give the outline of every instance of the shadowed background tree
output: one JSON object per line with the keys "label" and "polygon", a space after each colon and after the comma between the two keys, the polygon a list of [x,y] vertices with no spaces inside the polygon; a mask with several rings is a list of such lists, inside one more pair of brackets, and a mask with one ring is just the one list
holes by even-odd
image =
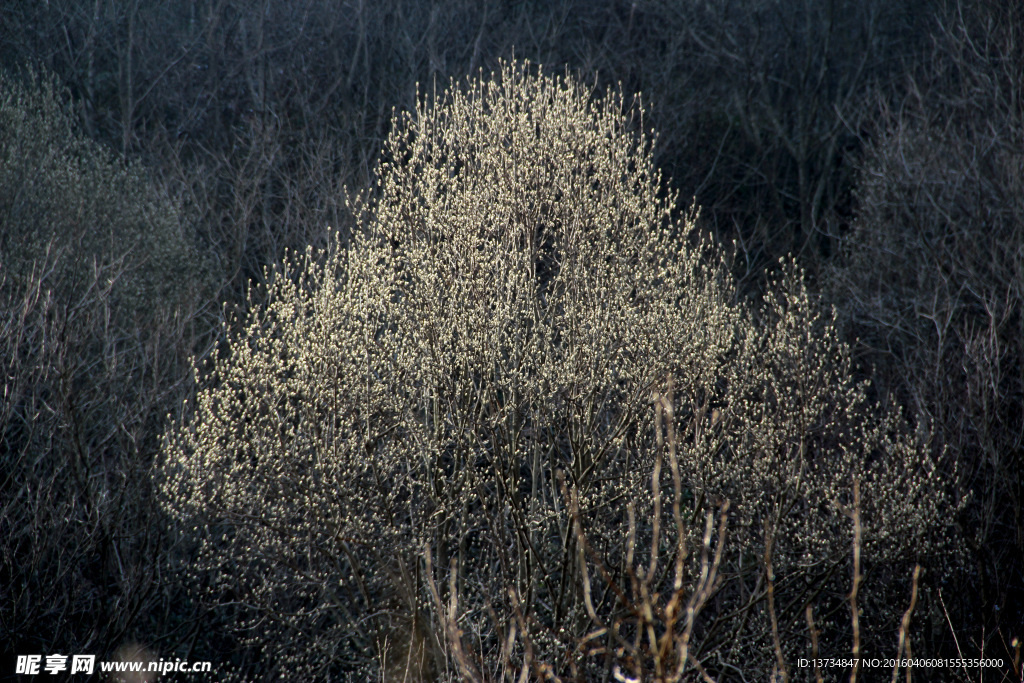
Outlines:
{"label": "shadowed background tree", "polygon": [[840,308],[848,336],[858,338],[857,351],[873,368],[875,380],[936,433],[935,445],[960,453],[964,468],[963,490],[973,494],[961,520],[973,557],[969,571],[978,594],[962,593],[949,599],[965,598],[956,610],[993,633],[1024,619],[1024,520],[1021,516],[1022,478],[1016,475],[1024,465],[1024,184],[1024,104],[1019,85],[1024,77],[1024,16],[1016,5],[982,2],[962,25],[950,25],[938,34],[928,65],[908,76],[914,95],[898,110],[883,108],[877,118],[878,131],[864,157],[857,186],[858,217],[845,245],[844,257],[832,266],[827,291]]}
{"label": "shadowed background tree", "polygon": [[188,187],[202,218],[201,224],[230,279],[225,294],[237,303],[244,300],[248,280],[261,278],[266,265],[279,262],[285,250],[326,245],[326,224],[345,230],[349,225],[338,189],[371,183],[378,151],[389,130],[392,108],[413,109],[416,82],[426,85],[496,67],[499,59],[526,58],[555,70],[570,67],[604,91],[621,83],[627,92],[643,92],[661,139],[656,159],[685,197],[696,197],[708,227],[726,244],[736,237],[745,256],[736,265],[756,285],[778,257],[797,252],[812,273],[850,221],[853,162],[873,113],[865,104],[876,91],[889,102],[901,101],[906,67],[926,59],[939,2],[914,0],[715,0],[560,0],[556,2],[427,2],[419,0],[201,0],[184,4],[133,0],[11,0],[0,17],[0,59],[16,65],[26,60],[57,73],[73,91],[86,130],[126,154],[152,160]]}
{"label": "shadowed background tree", "polygon": [[196,324],[202,301],[212,293],[211,274],[193,247],[193,225],[179,203],[139,165],[127,165],[77,130],[65,93],[46,78],[29,75],[23,82],[0,72],[0,367],[2,387],[0,406],[0,623],[6,654],[46,652],[56,643],[78,653],[110,652],[141,627],[173,627],[177,586],[159,581],[157,562],[167,542],[151,496],[150,469],[167,411],[179,401],[189,359],[210,323]]}

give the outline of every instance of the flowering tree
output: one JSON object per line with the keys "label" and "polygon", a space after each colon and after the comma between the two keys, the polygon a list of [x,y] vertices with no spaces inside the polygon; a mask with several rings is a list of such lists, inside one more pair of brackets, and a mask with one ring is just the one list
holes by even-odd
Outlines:
{"label": "flowering tree", "polygon": [[[872,418],[831,326],[817,313],[792,267],[764,312],[738,304],[721,256],[711,245],[689,240],[694,218],[677,219],[677,197],[663,191],[640,114],[615,93],[598,99],[571,78],[552,78],[525,65],[506,65],[500,73],[450,89],[394,122],[374,190],[350,205],[362,225],[350,246],[290,259],[274,276],[265,300],[209,366],[189,418],[168,433],[163,471],[164,502],[195,543],[195,579],[267,650],[269,671],[408,677],[517,675],[530,669],[581,675],[620,656],[636,663],[653,654],[608,647],[590,657],[579,641],[612,638],[631,641],[646,629],[622,588],[638,578],[639,546],[649,548],[642,583],[648,604],[699,579],[701,566],[684,563],[689,545],[701,543],[703,528],[689,532],[687,521],[732,499],[737,543],[722,563],[767,556],[825,586],[849,556],[849,533],[841,511],[854,478],[876,493],[877,540],[896,533],[908,543],[924,537],[938,515],[924,458],[893,417]],[[719,627],[748,640],[752,667],[776,657],[763,615],[750,617],[747,594],[762,574],[737,570],[732,588],[704,586],[722,597]],[[718,633],[691,630],[686,651],[670,647],[675,668],[729,651]],[[818,553],[833,571],[804,571],[807,553]],[[663,490],[671,498],[674,522],[661,528]],[[589,578],[600,567],[602,590]],[[665,411],[656,431],[654,406]]]}

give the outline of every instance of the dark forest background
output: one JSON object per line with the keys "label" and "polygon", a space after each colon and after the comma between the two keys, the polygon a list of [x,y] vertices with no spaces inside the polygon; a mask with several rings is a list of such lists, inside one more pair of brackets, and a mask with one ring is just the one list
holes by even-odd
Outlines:
{"label": "dark forest background", "polygon": [[335,229],[344,236],[355,223],[345,208],[346,189],[369,188],[393,112],[507,59],[528,60],[551,73],[569,72],[599,92],[642,93],[646,126],[657,132],[656,159],[672,188],[700,206],[699,229],[722,244],[744,296],[757,299],[777,259],[791,253],[806,271],[816,297],[837,308],[841,330],[875,402],[899,404],[912,424],[933,430],[933,449],[958,455],[957,494],[968,499],[955,523],[970,551],[956,585],[934,586],[933,627],[916,656],[1000,657],[1020,675],[1020,639],[1024,637],[1024,521],[1021,517],[1024,406],[1024,9],[1003,0],[506,0],[491,2],[403,0],[5,0],[0,7],[0,491],[0,630],[7,676],[16,653],[112,653],[135,641],[163,657],[245,664],[257,656],[216,626],[219,615],[193,602],[178,580],[172,544],[152,491],[151,472],[164,430],[193,391],[190,358],[208,356],[221,341],[222,325],[253,305],[269,271],[288,253],[327,245]]}

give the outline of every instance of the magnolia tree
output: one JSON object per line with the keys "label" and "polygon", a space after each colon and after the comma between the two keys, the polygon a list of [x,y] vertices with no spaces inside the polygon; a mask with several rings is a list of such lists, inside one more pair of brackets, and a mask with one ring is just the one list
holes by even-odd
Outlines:
{"label": "magnolia tree", "polygon": [[[740,666],[754,677],[808,651],[804,605],[847,600],[855,529],[864,533],[857,552],[883,561],[888,546],[910,555],[932,550],[944,507],[937,470],[896,416],[870,410],[829,320],[817,311],[794,266],[786,266],[763,309],[740,304],[718,250],[692,237],[694,216],[681,213],[654,166],[641,112],[615,93],[598,98],[571,78],[553,78],[527,65],[508,64],[500,72],[423,100],[415,111],[396,119],[384,148],[377,185],[350,206],[362,226],[348,247],[291,258],[273,276],[265,297],[212,360],[196,370],[201,385],[185,419],[168,432],[161,475],[164,504],[190,543],[194,583],[263,655],[253,675],[372,676],[393,680],[455,677],[494,680],[524,676],[675,675]],[[815,624],[823,639],[849,637],[849,617]],[[828,641],[829,653],[850,646]]]}

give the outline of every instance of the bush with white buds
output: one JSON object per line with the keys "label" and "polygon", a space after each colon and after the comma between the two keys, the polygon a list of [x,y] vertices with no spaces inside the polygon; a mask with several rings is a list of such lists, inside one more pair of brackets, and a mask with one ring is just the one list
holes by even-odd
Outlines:
{"label": "bush with white buds", "polygon": [[[774,660],[764,614],[729,616],[756,584],[767,531],[773,537],[776,567],[827,585],[850,555],[849,492],[853,477],[864,481],[868,552],[896,539],[902,548],[925,547],[943,511],[936,476],[924,452],[893,416],[874,416],[849,373],[847,353],[790,266],[764,312],[740,304],[718,250],[691,238],[694,216],[678,219],[677,198],[663,189],[639,108],[628,107],[619,93],[597,98],[570,77],[553,78],[527,65],[506,64],[500,72],[428,99],[396,121],[384,149],[377,188],[350,205],[362,225],[350,246],[290,259],[274,274],[266,297],[208,366],[196,369],[202,385],[186,419],[167,433],[162,479],[164,502],[193,543],[195,584],[239,619],[240,632],[263,649],[262,675],[430,677],[518,675],[524,666],[566,673],[608,666],[602,657],[584,657],[576,643],[595,626],[587,601],[611,623],[621,606],[612,590],[587,595],[580,575],[589,565],[577,543],[567,493],[576,497],[590,547],[614,580],[628,581],[626,503],[638,512],[638,539],[650,543],[657,507],[651,477],[657,454],[652,399],[671,384],[687,519],[729,497],[735,512],[728,562],[756,559],[722,587],[718,631],[695,632],[695,657],[726,656],[725,631],[747,642],[743,654],[751,668]],[[701,538],[668,524],[661,535],[664,552]],[[672,583],[668,566],[654,583]]]}

